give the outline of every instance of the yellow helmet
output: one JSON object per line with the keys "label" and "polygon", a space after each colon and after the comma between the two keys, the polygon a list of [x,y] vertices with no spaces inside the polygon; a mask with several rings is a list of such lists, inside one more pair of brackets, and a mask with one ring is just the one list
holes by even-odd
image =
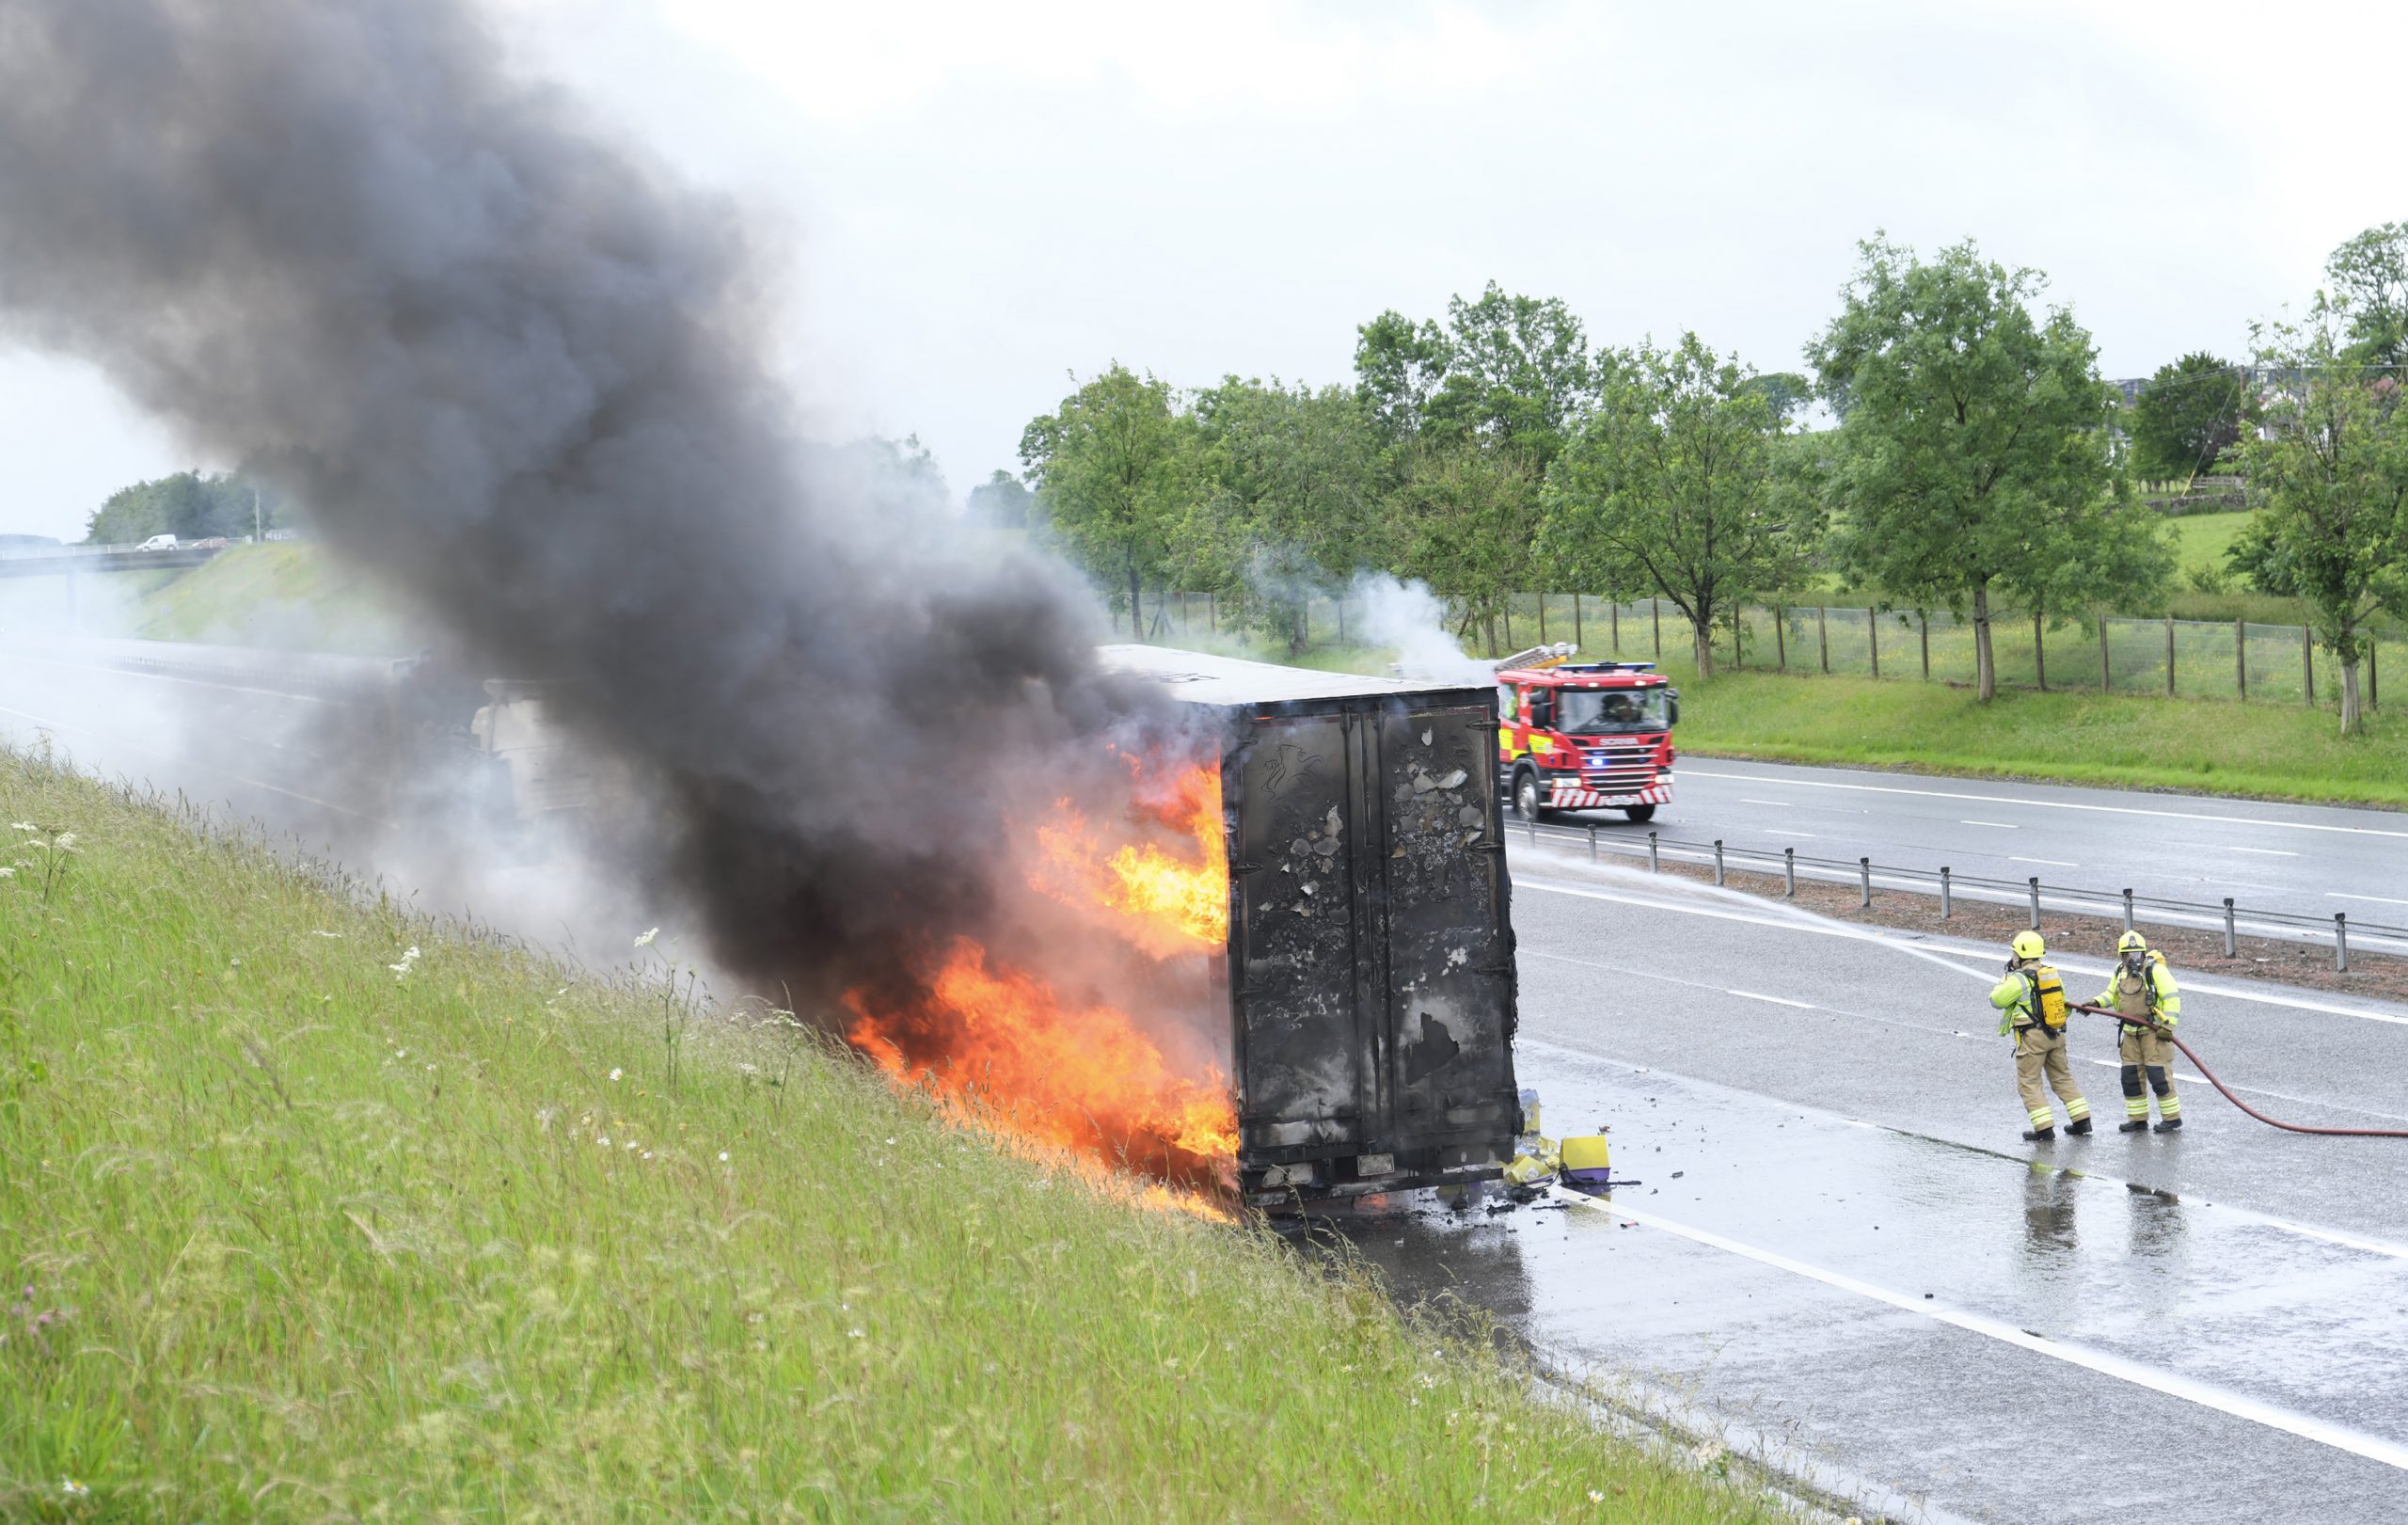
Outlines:
{"label": "yellow helmet", "polygon": [[2136,930],[2128,930],[2119,937],[2116,946],[2119,953],[2127,953],[2147,950],[2147,945],[2143,935]]}
{"label": "yellow helmet", "polygon": [[2046,953],[2045,943],[2038,931],[2027,929],[2017,933],[2011,941],[2011,951],[2018,960],[2038,959]]}

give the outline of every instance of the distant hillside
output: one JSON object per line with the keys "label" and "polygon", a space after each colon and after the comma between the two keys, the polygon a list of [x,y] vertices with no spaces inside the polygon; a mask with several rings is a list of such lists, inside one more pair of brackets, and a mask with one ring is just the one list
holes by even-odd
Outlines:
{"label": "distant hillside", "polygon": [[147,592],[130,611],[131,634],[150,639],[206,642],[372,655],[407,655],[425,643],[412,622],[365,579],[340,564],[319,548],[302,543],[238,547]]}

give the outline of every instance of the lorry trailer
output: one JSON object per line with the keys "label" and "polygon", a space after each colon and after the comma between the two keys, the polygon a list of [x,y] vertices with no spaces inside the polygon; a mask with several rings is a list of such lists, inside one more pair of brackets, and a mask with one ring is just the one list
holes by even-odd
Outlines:
{"label": "lorry trailer", "polygon": [[1501,807],[1487,762],[1497,747],[1497,691],[1299,670],[1160,647],[1105,646],[1106,664],[1163,684],[1181,702],[1211,710],[1219,737],[1230,898],[1228,946],[1212,957],[1229,1024],[1242,1194],[1256,1205],[1276,1206],[1494,1179],[1511,1158],[1523,1123],[1511,1047],[1516,1025],[1516,977]]}

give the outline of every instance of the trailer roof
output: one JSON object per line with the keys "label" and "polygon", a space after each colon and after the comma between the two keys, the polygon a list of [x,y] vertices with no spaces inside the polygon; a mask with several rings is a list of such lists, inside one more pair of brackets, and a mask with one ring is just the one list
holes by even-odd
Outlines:
{"label": "trailer roof", "polygon": [[1481,685],[1385,677],[1304,669],[1148,644],[1108,644],[1097,648],[1105,668],[1150,679],[1167,686],[1175,697],[1191,702],[1228,706],[1426,692],[1455,692]]}

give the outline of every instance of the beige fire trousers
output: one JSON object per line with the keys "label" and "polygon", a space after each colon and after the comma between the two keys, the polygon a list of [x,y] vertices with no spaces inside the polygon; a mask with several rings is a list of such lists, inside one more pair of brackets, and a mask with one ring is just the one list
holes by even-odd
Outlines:
{"label": "beige fire trousers", "polygon": [[2016,1028],[2016,1060],[2020,1094],[2036,1130],[2054,1127],[2054,1118],[2042,1079],[2064,1104],[2069,1120],[2078,1120],[2091,1115],[2088,1103],[2075,1084],[2068,1060],[2065,1035],[2035,1023]]}

